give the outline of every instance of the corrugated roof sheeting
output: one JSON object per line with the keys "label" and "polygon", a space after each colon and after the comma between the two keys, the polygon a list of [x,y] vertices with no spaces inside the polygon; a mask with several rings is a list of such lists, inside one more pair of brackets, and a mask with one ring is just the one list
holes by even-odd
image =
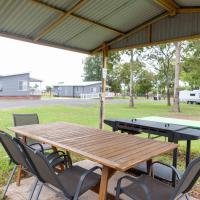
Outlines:
{"label": "corrugated roof sheeting", "polygon": [[[133,0],[131,1],[119,9],[118,11],[107,16],[105,19],[101,20],[102,23],[120,30],[122,30],[125,32],[138,25],[148,20],[149,19],[154,17],[160,14],[165,11],[163,9],[153,2],[148,0]],[[140,15],[141,11],[141,7],[143,15]],[[134,17],[137,16],[139,17]]]}
{"label": "corrugated roof sheeting", "polygon": [[133,45],[138,45],[148,43],[148,36],[147,38],[148,32],[148,28],[146,28],[144,29],[139,32],[135,33],[124,39],[112,45],[111,44],[111,49],[119,49],[123,47],[123,46],[128,47],[132,46]]}
{"label": "corrugated roof sheeting", "polygon": [[194,6],[200,6],[200,0],[175,0],[178,5],[183,6],[193,7]]}
{"label": "corrugated roof sheeting", "polygon": [[[182,38],[190,36],[192,36],[200,34],[200,13],[192,13],[188,14],[177,14],[176,16],[172,17],[168,17],[161,20],[153,24],[152,23],[151,34],[151,43],[160,42],[162,42],[168,40],[173,40],[177,38]],[[150,43],[149,39],[148,38],[149,35],[148,28],[146,28],[132,35],[127,38],[115,43],[115,44],[111,45],[111,49],[119,49],[127,47],[131,47],[144,44],[145,45]]]}
{"label": "corrugated roof sheeting", "polygon": [[66,11],[68,10],[76,4],[79,0],[40,0],[40,1],[52,6],[60,9]]}
{"label": "corrugated roof sheeting", "polygon": [[152,25],[152,42],[157,41],[168,40],[180,37],[185,37],[191,35],[191,36],[194,35],[200,34],[200,13],[192,13],[188,14],[179,14],[174,17],[169,17],[162,20]]}
{"label": "corrugated roof sheeting", "polygon": [[112,32],[112,31],[107,30],[97,26],[93,25],[92,27],[86,30],[72,39],[73,40],[68,41],[66,45],[68,45],[78,47],[82,49],[83,48],[87,50],[89,50],[93,49],[102,44],[102,41],[108,41],[112,39],[112,38],[117,36],[117,34]]}
{"label": "corrugated roof sheeting", "polygon": [[51,41],[57,43],[63,44],[67,43],[67,41],[71,39],[75,36],[83,31],[87,28],[91,26],[91,25],[86,22],[84,22],[76,18],[70,17],[66,17],[64,21],[55,29],[54,29],[46,35],[41,38],[41,40]]}
{"label": "corrugated roof sheeting", "polygon": [[[93,0],[89,0],[88,3],[87,3],[84,5],[77,11],[74,13],[80,15],[86,18],[93,19],[91,20],[99,21],[103,18],[107,16],[116,11],[117,12],[119,8],[120,7],[125,5],[130,2],[130,0]],[[136,0],[131,0],[131,1],[135,1]]]}
{"label": "corrugated roof sheeting", "polygon": [[40,6],[30,1],[24,0],[1,0],[0,3],[0,30],[3,32],[10,32],[14,34],[17,34],[22,35],[26,37],[32,38],[40,29],[51,22],[51,21],[59,16],[59,12],[50,12],[49,9]]}

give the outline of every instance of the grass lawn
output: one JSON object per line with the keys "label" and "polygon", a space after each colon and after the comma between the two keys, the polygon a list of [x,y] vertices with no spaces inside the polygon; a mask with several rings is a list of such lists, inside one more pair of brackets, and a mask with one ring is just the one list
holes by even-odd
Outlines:
{"label": "grass lawn", "polygon": [[[92,127],[98,127],[99,117],[99,109],[98,105],[90,105],[92,106],[81,107],[69,106],[71,107],[63,106],[46,106],[34,108],[15,109],[9,110],[0,110],[0,130],[5,130],[6,132],[8,127],[12,126],[12,113],[38,113],[40,119],[40,123],[45,123],[49,122],[62,121],[86,125]],[[182,112],[178,114],[171,112],[171,108],[161,103],[145,102],[136,103],[136,108],[130,108],[125,104],[106,104],[106,118],[131,118],[147,116],[164,116],[185,118],[197,120],[200,120],[200,105],[189,105],[185,104],[181,105]],[[8,158],[4,151],[0,145],[0,186],[4,184],[7,179],[9,172],[13,167],[8,165]],[[200,142],[197,141],[192,142],[192,147],[193,157],[200,155]],[[185,143],[181,143],[180,147],[181,157],[180,155],[181,161],[179,167],[182,168],[184,167],[183,163],[184,159]],[[161,160],[169,161],[171,155],[161,156]],[[108,127],[104,127],[108,130],[111,129]],[[75,156],[74,159],[78,159]]]}

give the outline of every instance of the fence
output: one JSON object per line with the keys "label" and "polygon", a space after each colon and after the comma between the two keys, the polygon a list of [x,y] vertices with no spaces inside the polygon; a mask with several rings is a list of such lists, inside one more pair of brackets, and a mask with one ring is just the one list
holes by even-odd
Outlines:
{"label": "fence", "polygon": [[[96,99],[100,98],[101,94],[102,93],[89,93],[85,94],[80,94],[80,98],[83,99]],[[111,98],[114,97],[114,93],[110,92],[106,92],[106,96],[107,98]]]}

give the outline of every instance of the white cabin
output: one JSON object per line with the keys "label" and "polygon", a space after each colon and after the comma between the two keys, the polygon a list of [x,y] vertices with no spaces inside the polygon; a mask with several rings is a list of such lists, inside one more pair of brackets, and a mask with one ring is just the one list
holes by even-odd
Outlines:
{"label": "white cabin", "polygon": [[179,99],[181,102],[194,103],[200,103],[200,90],[195,90],[191,91],[187,90],[183,90],[185,91],[180,91],[179,95]]}

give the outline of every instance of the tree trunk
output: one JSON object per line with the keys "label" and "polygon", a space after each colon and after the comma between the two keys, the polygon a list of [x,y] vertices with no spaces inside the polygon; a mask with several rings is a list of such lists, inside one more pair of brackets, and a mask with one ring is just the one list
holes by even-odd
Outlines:
{"label": "tree trunk", "polygon": [[167,96],[167,105],[170,106],[171,105],[170,96],[170,86],[168,78],[167,79],[167,84],[166,82],[167,92],[166,90]]}
{"label": "tree trunk", "polygon": [[131,54],[130,67],[130,81],[129,94],[130,98],[129,103],[129,107],[134,107],[134,101],[133,86],[133,50],[131,50]]}
{"label": "tree trunk", "polygon": [[180,70],[180,52],[181,50],[180,43],[178,42],[175,43],[176,49],[176,57],[175,72],[174,90],[174,98],[172,110],[175,112],[180,112],[179,96],[179,86]]}

